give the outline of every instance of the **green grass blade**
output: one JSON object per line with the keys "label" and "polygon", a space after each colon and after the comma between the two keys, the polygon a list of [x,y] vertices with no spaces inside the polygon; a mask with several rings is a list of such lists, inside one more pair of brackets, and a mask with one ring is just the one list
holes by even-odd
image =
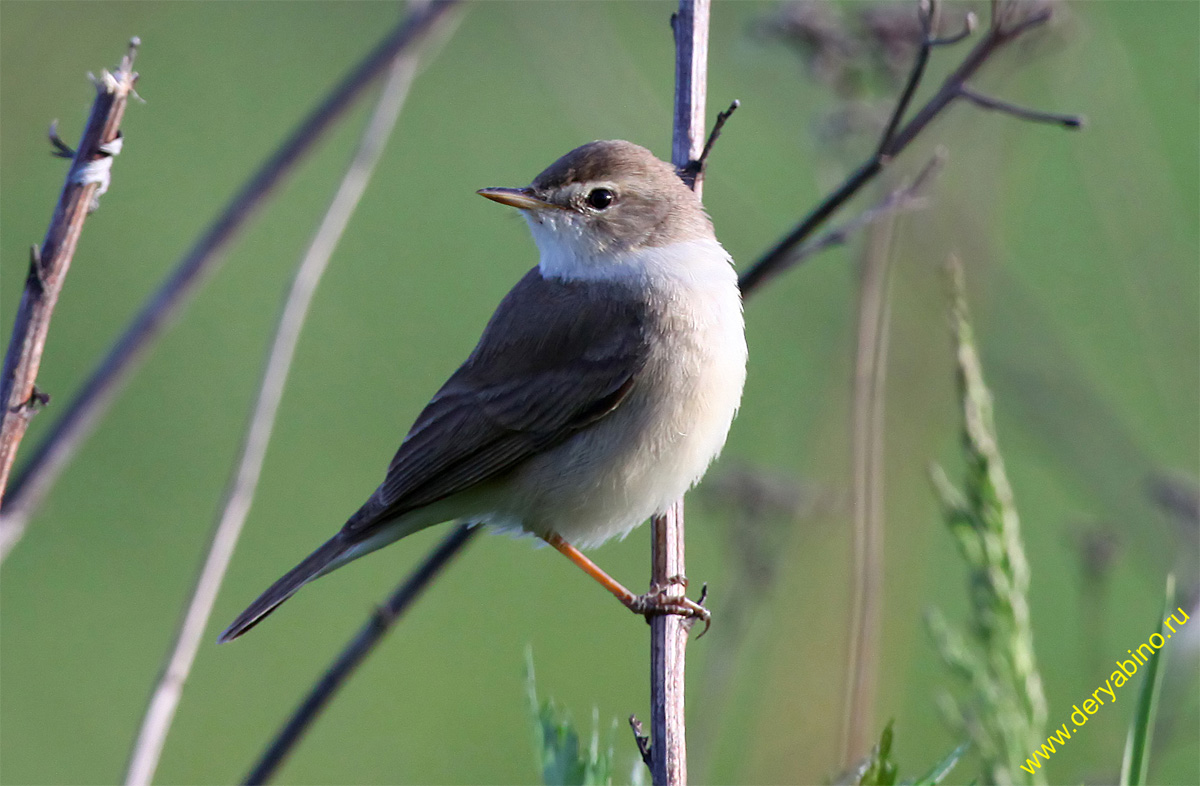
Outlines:
{"label": "green grass blade", "polygon": [[[1138,699],[1135,715],[1127,736],[1120,781],[1123,786],[1138,786],[1146,783],[1151,742],[1160,694],[1163,674],[1164,646],[1154,651],[1148,660]],[[1156,632],[1161,636],[1163,629],[1163,621],[1172,607],[1174,598],[1174,576],[1169,574],[1166,585],[1166,597]]]}
{"label": "green grass blade", "polygon": [[896,782],[897,768],[892,758],[892,748],[894,736],[894,719],[888,722],[881,735],[880,741],[873,747],[869,756],[861,765],[857,778],[854,782],[857,786],[892,786]]}
{"label": "green grass blade", "polygon": [[966,752],[970,745],[969,741],[961,744],[949,753],[944,759],[937,763],[924,775],[913,782],[912,786],[936,786],[944,780]]}

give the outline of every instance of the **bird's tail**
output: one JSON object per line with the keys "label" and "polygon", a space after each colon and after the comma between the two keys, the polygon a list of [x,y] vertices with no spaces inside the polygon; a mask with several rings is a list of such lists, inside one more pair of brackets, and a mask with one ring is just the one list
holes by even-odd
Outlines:
{"label": "bird's tail", "polygon": [[219,636],[218,643],[225,643],[240,636],[252,628],[306,584],[341,564],[339,560],[353,547],[340,532],[325,543],[268,588]]}

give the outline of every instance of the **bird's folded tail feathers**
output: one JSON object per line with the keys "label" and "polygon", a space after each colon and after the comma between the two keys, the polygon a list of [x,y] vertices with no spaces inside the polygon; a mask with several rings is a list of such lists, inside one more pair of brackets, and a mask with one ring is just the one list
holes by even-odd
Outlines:
{"label": "bird's folded tail feathers", "polygon": [[219,636],[218,643],[225,643],[240,636],[252,628],[306,584],[337,566],[333,564],[352,546],[340,532],[325,543],[268,588]]}

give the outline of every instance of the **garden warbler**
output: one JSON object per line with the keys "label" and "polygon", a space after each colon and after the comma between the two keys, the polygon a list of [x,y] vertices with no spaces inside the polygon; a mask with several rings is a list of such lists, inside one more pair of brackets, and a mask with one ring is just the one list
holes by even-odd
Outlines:
{"label": "garden warbler", "polygon": [[637,597],[577,551],[626,534],[649,517],[663,512],[697,482],[722,448],[742,395],[747,357],[741,299],[731,258],[718,241],[700,201],[671,167],[644,148],[625,141],[598,141],[579,147],[560,158],[524,188],[485,188],[478,194],[522,211],[541,258],[502,300],[472,353],[420,413],[388,468],[382,484],[334,536],[264,592],[219,636],[222,643],[242,635],[308,582],[381,547],[434,524],[455,519],[535,535],[564,553],[639,614],[670,613],[708,617],[695,601],[654,592]]}

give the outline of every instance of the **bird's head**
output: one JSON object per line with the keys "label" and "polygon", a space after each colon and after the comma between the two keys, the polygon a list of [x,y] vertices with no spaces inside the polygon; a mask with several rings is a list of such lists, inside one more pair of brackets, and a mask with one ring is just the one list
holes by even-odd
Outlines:
{"label": "bird's head", "polygon": [[696,195],[681,180],[673,167],[642,147],[625,141],[597,141],[578,147],[557,160],[524,188],[486,188],[478,191],[479,195],[522,210],[545,263],[548,258],[565,263],[556,266],[586,270],[618,262],[630,252],[713,238],[712,225]]}

